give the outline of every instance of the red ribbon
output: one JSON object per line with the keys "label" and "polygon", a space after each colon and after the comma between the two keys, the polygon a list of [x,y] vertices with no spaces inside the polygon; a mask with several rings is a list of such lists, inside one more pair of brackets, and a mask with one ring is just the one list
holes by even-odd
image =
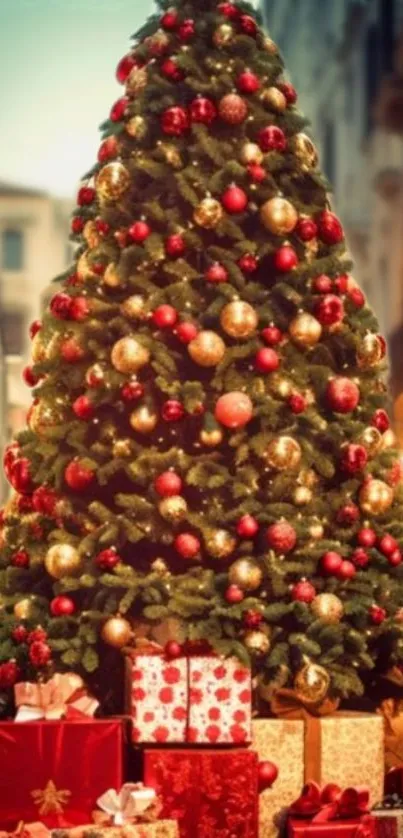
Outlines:
{"label": "red ribbon", "polygon": [[303,787],[301,795],[292,805],[290,809],[290,815],[295,816],[310,818],[313,823],[322,823],[342,818],[359,818],[367,813],[369,808],[369,789],[363,786],[350,787],[343,790],[335,784],[329,784],[321,788],[316,782],[309,782]]}

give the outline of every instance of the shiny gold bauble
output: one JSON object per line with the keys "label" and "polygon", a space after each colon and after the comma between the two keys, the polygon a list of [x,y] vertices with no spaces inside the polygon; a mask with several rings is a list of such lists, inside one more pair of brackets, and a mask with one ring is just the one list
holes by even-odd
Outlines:
{"label": "shiny gold bauble", "polygon": [[236,547],[237,541],[231,533],[224,529],[218,529],[210,533],[206,540],[206,552],[212,557],[218,559],[223,559],[227,558],[232,554]]}
{"label": "shiny gold bauble", "polygon": [[208,330],[204,330],[199,332],[195,338],[188,344],[188,350],[191,357],[194,362],[203,367],[213,367],[219,364],[222,360],[225,354],[226,348],[225,344],[221,337],[215,332]]}
{"label": "shiny gold bauble", "polygon": [[312,500],[313,494],[310,488],[303,486],[297,486],[293,494],[293,500],[296,506],[303,506],[309,504]]}
{"label": "shiny gold bauble", "polygon": [[314,316],[307,312],[301,312],[291,321],[289,328],[290,335],[293,341],[299,346],[306,348],[314,347],[320,339],[322,334],[322,327],[319,321]]}
{"label": "shiny gold bauble", "polygon": [[146,405],[142,405],[133,412],[130,417],[130,424],[135,431],[142,434],[150,434],[155,428],[159,418],[153,409]]}
{"label": "shiny gold bauble", "polygon": [[101,636],[104,642],[116,649],[121,649],[129,644],[132,637],[132,627],[128,621],[119,615],[114,617],[110,617],[104,624],[101,631]]}
{"label": "shiny gold bauble", "polygon": [[62,412],[55,404],[42,401],[40,401],[36,404],[34,404],[30,412],[29,419],[29,426],[32,431],[39,436],[45,437],[56,427],[62,422]]}
{"label": "shiny gold bauble", "polygon": [[144,117],[137,115],[130,118],[125,124],[125,130],[130,136],[138,139],[142,139],[146,132],[146,123]]}
{"label": "shiny gold bauble", "polygon": [[335,595],[331,593],[321,593],[315,597],[311,605],[312,611],[317,618],[328,624],[335,624],[339,622],[343,616],[344,610],[341,600]]}
{"label": "shiny gold bauble", "polygon": [[303,169],[308,170],[316,167],[318,163],[318,153],[316,148],[310,137],[303,133],[299,133],[292,139],[292,149],[295,155],[302,165]]}
{"label": "shiny gold bauble", "polygon": [[158,508],[160,515],[166,520],[172,523],[178,523],[184,519],[185,519],[188,512],[188,508],[186,500],[182,496],[178,495],[165,498],[159,502]]}
{"label": "shiny gold bauble", "polygon": [[75,575],[81,569],[81,558],[76,548],[72,545],[68,544],[58,543],[49,548],[45,557],[45,566],[50,576],[56,579],[62,579],[67,576]]}
{"label": "shiny gold bauble", "polygon": [[287,100],[284,94],[275,86],[271,86],[271,87],[264,89],[260,95],[260,98],[264,105],[277,113],[281,113],[286,110],[287,106]]}
{"label": "shiny gold bauble", "polygon": [[102,278],[102,284],[110,288],[119,288],[124,284],[120,275],[117,268],[116,264],[112,262],[107,266]]}
{"label": "shiny gold bauble", "polygon": [[145,347],[134,337],[124,337],[115,343],[112,349],[111,356],[111,361],[114,368],[119,372],[125,374],[130,374],[135,373],[148,363],[150,359],[150,351]]}
{"label": "shiny gold bauble", "polygon": [[379,364],[383,357],[384,352],[382,343],[376,334],[368,333],[364,337],[360,345],[357,350],[357,360],[359,367],[363,369],[375,367]]}
{"label": "shiny gold bauble", "polygon": [[309,527],[309,533],[311,537],[315,540],[319,540],[323,538],[325,530],[323,524],[319,521],[317,521],[312,523]]}
{"label": "shiny gold bauble", "polygon": [[373,479],[365,483],[361,489],[359,495],[359,502],[361,510],[366,514],[376,516],[381,515],[387,511],[393,503],[394,495],[393,489],[381,480]]}
{"label": "shiny gold bauble", "polygon": [[307,663],[297,674],[294,681],[294,687],[297,697],[304,702],[311,703],[319,703],[327,696],[330,685],[330,677],[328,671],[323,667],[314,663]]}
{"label": "shiny gold bauble", "polygon": [[298,476],[298,481],[301,485],[312,489],[312,488],[316,486],[319,481],[319,477],[317,473],[312,469],[302,469]]}
{"label": "shiny gold bauble", "polygon": [[218,429],[209,430],[203,429],[200,433],[200,441],[204,446],[213,448],[220,444],[223,440],[223,433],[221,429],[217,428]]}
{"label": "shiny gold bauble", "polygon": [[82,234],[90,249],[93,249],[99,246],[101,242],[101,237],[98,231],[97,226],[94,220],[89,220],[85,223]]}
{"label": "shiny gold bauble", "polygon": [[236,585],[242,590],[246,592],[253,591],[259,588],[263,579],[263,573],[259,565],[251,558],[246,557],[236,560],[229,569],[229,579],[231,583]]}
{"label": "shiny gold bauble", "polygon": [[32,616],[32,612],[34,604],[34,598],[28,597],[21,600],[15,604],[13,609],[14,615],[17,619],[22,620],[28,619]]}
{"label": "shiny gold bauble", "polygon": [[278,236],[287,235],[293,231],[298,221],[298,213],[293,204],[289,201],[280,197],[275,197],[265,202],[262,206],[260,212],[260,217],[263,224],[269,231]]}
{"label": "shiny gold bauble", "polygon": [[234,338],[247,338],[256,330],[258,323],[258,315],[252,306],[248,302],[240,301],[234,301],[225,305],[221,312],[220,318],[220,322],[223,329],[228,335]]}
{"label": "shiny gold bauble", "polygon": [[214,229],[222,219],[224,214],[223,208],[221,204],[218,200],[211,198],[205,198],[194,211],[193,217],[196,224],[206,229]]}
{"label": "shiny gold bauble", "polygon": [[151,566],[151,570],[159,575],[164,576],[169,574],[169,569],[167,564],[163,558],[157,558],[152,562]]}
{"label": "shiny gold bauble", "polygon": [[147,318],[147,313],[145,309],[145,302],[143,296],[137,294],[131,296],[124,301],[121,306],[121,310],[124,315],[131,319],[136,319],[143,320]]}
{"label": "shiny gold bauble", "polygon": [[46,356],[46,349],[43,341],[42,328],[34,337],[31,344],[31,356],[34,363],[40,363],[45,360]]}
{"label": "shiny gold bauble", "polygon": [[124,439],[119,439],[114,442],[112,452],[114,457],[120,458],[124,458],[132,456],[134,452],[133,443],[128,437]]}
{"label": "shiny gold bauble", "polygon": [[376,455],[378,451],[382,448],[383,440],[382,434],[374,427],[369,426],[363,431],[358,440],[359,443],[364,446],[370,457]]}
{"label": "shiny gold bauble", "polygon": [[147,69],[144,67],[134,67],[130,73],[126,81],[126,86],[127,92],[133,95],[137,95],[143,91],[146,87],[148,82],[148,78]]}
{"label": "shiny gold bauble", "polygon": [[382,436],[381,441],[381,449],[386,450],[392,448],[397,448],[398,444],[396,435],[390,427]]}
{"label": "shiny gold bauble", "polygon": [[285,435],[273,438],[266,448],[265,457],[270,467],[277,470],[296,469],[300,465],[302,453],[299,443],[291,437]]}
{"label": "shiny gold bauble", "polygon": [[261,656],[267,654],[270,649],[270,636],[266,633],[260,630],[251,630],[246,632],[244,636],[243,641],[246,647],[252,654]]}
{"label": "shiny gold bauble", "polygon": [[274,55],[278,53],[278,48],[275,42],[268,36],[264,36],[262,39],[261,43],[262,49],[266,52],[271,55]]}
{"label": "shiny gold bauble", "polygon": [[102,201],[118,201],[126,192],[130,185],[130,174],[126,167],[119,161],[112,161],[103,166],[97,176],[95,185],[98,198]]}
{"label": "shiny gold bauble", "polygon": [[251,142],[247,142],[241,147],[240,160],[244,165],[248,165],[252,163],[261,164],[264,158],[264,155],[260,148],[256,143]]}
{"label": "shiny gold bauble", "polygon": [[46,348],[46,360],[59,360],[60,356],[60,350],[61,342],[63,338],[61,334],[55,333],[50,339],[47,343]]}
{"label": "shiny gold bauble", "polygon": [[213,41],[214,45],[220,48],[231,44],[234,38],[234,31],[233,27],[229,24],[223,23],[217,27],[213,35]]}
{"label": "shiny gold bauble", "polygon": [[282,399],[286,399],[290,397],[292,393],[294,388],[292,384],[285,376],[280,373],[275,373],[270,376],[269,384],[270,390],[275,395]]}

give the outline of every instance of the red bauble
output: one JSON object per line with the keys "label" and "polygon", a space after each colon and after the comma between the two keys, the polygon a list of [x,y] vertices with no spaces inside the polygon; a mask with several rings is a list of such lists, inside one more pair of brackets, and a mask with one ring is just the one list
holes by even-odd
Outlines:
{"label": "red bauble", "polygon": [[263,616],[261,612],[250,609],[250,610],[243,612],[243,616],[242,618],[244,627],[251,629],[258,628],[262,624],[263,620]]}
{"label": "red bauble", "polygon": [[221,201],[227,212],[231,214],[236,214],[244,212],[248,204],[248,197],[244,190],[232,183],[227,189],[222,196]]}
{"label": "red bauble", "polygon": [[284,273],[292,271],[298,264],[298,257],[296,252],[291,245],[283,245],[274,253],[274,266],[277,271]]}
{"label": "red bauble", "polygon": [[229,604],[237,604],[243,601],[245,597],[244,593],[237,585],[233,584],[226,589],[224,596],[226,600]]}
{"label": "red bauble", "polygon": [[278,369],[280,365],[280,361],[279,357],[277,353],[274,349],[270,348],[263,348],[258,351],[255,357],[255,367],[257,371],[264,373],[270,373]]}
{"label": "red bauble", "polygon": [[266,535],[269,546],[272,549],[277,553],[282,554],[282,553],[286,554],[290,552],[295,548],[297,541],[297,535],[294,527],[285,520],[282,520],[271,525],[268,529]]}
{"label": "red bauble", "polygon": [[364,568],[368,565],[370,561],[370,557],[366,551],[363,547],[357,547],[353,552],[350,557],[352,562],[359,568]]}
{"label": "red bauble", "polygon": [[365,306],[366,299],[364,294],[360,288],[356,287],[349,290],[348,295],[349,300],[358,308]]}
{"label": "red bauble", "polygon": [[368,455],[366,449],[361,445],[352,443],[347,445],[342,454],[341,465],[342,469],[349,474],[355,474],[361,471],[366,467],[368,460]]}
{"label": "red bauble", "polygon": [[246,15],[241,15],[239,20],[240,22],[241,29],[243,33],[252,37],[256,36],[258,29],[257,24],[253,17]]}
{"label": "red bauble", "polygon": [[178,314],[175,307],[165,304],[158,307],[154,312],[152,316],[153,322],[156,327],[160,329],[168,328],[171,329],[175,326],[178,318]]}
{"label": "red bauble", "polygon": [[266,169],[262,165],[255,163],[250,163],[247,167],[248,174],[255,183],[262,183],[266,179],[267,175]]}
{"label": "red bauble", "polygon": [[399,547],[398,543],[395,538],[388,534],[386,534],[380,538],[378,542],[377,546],[379,550],[383,555],[388,556],[395,552]]}
{"label": "red bauble", "polygon": [[342,225],[340,221],[335,214],[327,210],[325,210],[316,217],[316,221],[318,226],[318,233],[321,240],[327,244],[332,245],[339,243],[344,239],[344,233]]}
{"label": "red bauble", "polygon": [[329,575],[335,575],[339,573],[343,560],[341,555],[334,551],[328,551],[322,556],[321,563],[321,570],[325,573]]}
{"label": "red bauble", "polygon": [[253,273],[257,270],[258,264],[258,260],[253,254],[246,253],[239,259],[237,264],[241,270],[245,273]]}
{"label": "red bauble", "polygon": [[174,546],[179,555],[183,558],[188,559],[194,559],[199,553],[201,546],[199,539],[191,533],[182,533],[176,537],[174,542]]}
{"label": "red bauble", "polygon": [[28,631],[24,625],[18,625],[12,630],[11,635],[12,639],[18,644],[27,642]]}
{"label": "red bauble", "polygon": [[170,235],[166,240],[165,245],[166,254],[172,257],[177,257],[182,256],[186,249],[186,244],[184,239],[182,235],[178,233]]}
{"label": "red bauble", "polygon": [[306,408],[306,401],[303,395],[298,393],[292,393],[288,400],[288,404],[293,414],[297,415],[303,413]]}
{"label": "red bauble", "polygon": [[37,488],[32,495],[32,508],[40,514],[51,516],[54,514],[56,504],[59,499],[57,494],[54,489],[53,489],[45,485]]}
{"label": "red bauble", "polygon": [[177,641],[172,640],[167,642],[164,648],[164,654],[166,658],[171,659],[176,659],[183,655],[183,648]]}
{"label": "red bauble", "polygon": [[53,617],[71,616],[75,613],[76,607],[74,601],[69,597],[64,595],[60,595],[51,600],[50,605],[50,611]]}
{"label": "red bauble", "polygon": [[73,299],[67,294],[59,292],[53,296],[50,302],[50,310],[53,316],[58,319],[65,320],[70,319]]}
{"label": "red bauble", "polygon": [[261,335],[262,339],[270,346],[274,346],[279,344],[283,338],[283,334],[280,329],[273,325],[272,325],[262,330]]}
{"label": "red bauble", "polygon": [[317,236],[318,232],[318,227],[316,223],[313,219],[309,218],[300,218],[296,226],[295,231],[296,235],[304,242],[308,242],[312,240]]}
{"label": "red bauble", "polygon": [[231,429],[237,429],[243,427],[252,419],[253,413],[253,406],[249,397],[241,391],[235,391],[226,394],[220,397],[217,402],[215,410],[215,417],[218,422]]}
{"label": "red bauble", "polygon": [[183,418],[185,414],[185,410],[183,406],[179,401],[175,400],[169,400],[164,403],[162,409],[161,414],[164,421],[169,422],[175,422],[179,421]]}
{"label": "red bauble", "polygon": [[52,652],[50,647],[48,644],[41,641],[35,641],[30,645],[29,652],[29,658],[31,663],[37,668],[46,666],[50,661],[52,656]]}
{"label": "red bauble", "polygon": [[389,564],[393,567],[395,567],[401,564],[403,558],[400,549],[397,549],[391,554],[387,556]]}
{"label": "red bauble", "polygon": [[77,203],[81,206],[89,205],[92,204],[96,197],[96,191],[91,187],[84,186],[79,189],[77,196]]}
{"label": "red bauble", "polygon": [[11,467],[16,460],[19,456],[19,445],[16,441],[6,446],[3,457],[3,465],[4,469],[7,479],[9,479]]}
{"label": "red bauble", "polygon": [[377,409],[371,419],[371,425],[377,429],[381,433],[385,433],[390,427],[390,421],[389,417],[387,413],[384,409]]}
{"label": "red bauble", "polygon": [[85,351],[84,350],[77,341],[76,338],[72,337],[65,340],[62,344],[60,348],[60,354],[63,360],[69,363],[76,363],[82,360],[85,355]]}
{"label": "red bauble", "polygon": [[35,629],[30,632],[27,638],[27,643],[30,645],[35,642],[46,642],[48,637],[47,633],[41,626],[37,626]]}
{"label": "red bauble", "polygon": [[228,93],[219,101],[219,115],[224,121],[230,125],[239,125],[244,122],[248,114],[248,104],[238,93]]}
{"label": "red bauble", "polygon": [[206,97],[201,96],[198,97],[191,103],[189,112],[191,122],[209,125],[217,118],[218,112],[216,107],[212,100],[211,100]]}
{"label": "red bauble", "polygon": [[223,2],[218,5],[218,10],[220,14],[230,19],[236,19],[240,16],[240,12],[239,8],[235,5],[231,3],[227,2]]}
{"label": "red bauble", "polygon": [[316,317],[321,324],[325,326],[330,326],[342,322],[345,314],[343,304],[340,298],[333,294],[326,294],[323,299],[319,300],[316,305],[314,312]]}
{"label": "red bauble", "polygon": [[243,93],[250,94],[256,93],[261,87],[261,83],[257,75],[250,70],[246,70],[239,75],[236,82],[239,91]]}
{"label": "red bauble", "polygon": [[184,77],[184,73],[178,65],[173,57],[170,57],[165,59],[161,66],[161,71],[165,76],[173,81],[181,81]]}
{"label": "red bauble", "polygon": [[182,136],[189,128],[189,119],[187,111],[183,108],[179,106],[174,106],[168,109],[162,114],[161,123],[162,131],[166,134],[172,136]]}
{"label": "red bauble", "polygon": [[161,26],[165,29],[169,31],[174,31],[178,27],[179,23],[179,17],[178,13],[176,9],[170,9],[162,16],[161,21]]}
{"label": "red bauble", "polygon": [[80,216],[76,216],[72,218],[71,223],[71,233],[74,235],[78,235],[82,232],[84,225],[84,219]]}
{"label": "red bauble", "polygon": [[348,288],[348,276],[346,275],[340,275],[334,279],[334,287],[336,291],[340,294],[344,294],[347,292]]}
{"label": "red bauble", "polygon": [[369,528],[362,528],[357,534],[357,541],[360,546],[367,548],[371,548],[376,544],[377,538],[376,534],[374,530]]}
{"label": "red bauble", "polygon": [[121,561],[121,557],[114,548],[107,548],[99,553],[95,559],[96,566],[103,571],[112,571]]}
{"label": "red bauble", "polygon": [[252,516],[247,514],[240,518],[237,524],[237,534],[242,538],[248,538],[246,539],[254,538],[258,532],[259,528],[258,521]]}
{"label": "red bauble", "polygon": [[276,765],[272,762],[268,761],[261,761],[258,766],[258,783],[259,791],[262,792],[272,787],[278,776],[278,769]]}
{"label": "red bauble", "polygon": [[317,592],[313,585],[309,581],[305,580],[302,580],[292,586],[291,593],[292,598],[294,601],[298,601],[306,603],[311,603],[315,597]]}
{"label": "red bauble", "polygon": [[172,471],[167,471],[162,473],[155,479],[154,484],[155,491],[162,497],[168,497],[180,495],[182,488],[182,481],[179,475]]}
{"label": "red bauble", "polygon": [[179,339],[182,343],[187,344],[191,342],[197,336],[198,332],[196,325],[188,321],[181,323],[176,327],[175,333]]}
{"label": "red bauble", "polygon": [[141,244],[151,235],[152,231],[151,227],[143,220],[134,222],[128,229],[128,234],[132,241],[136,243]]}
{"label": "red bauble", "polygon": [[113,135],[104,140],[99,148],[97,158],[100,163],[105,163],[110,160],[116,158],[118,151],[118,146],[116,137]]}
{"label": "red bauble", "polygon": [[369,616],[372,622],[376,625],[380,625],[386,619],[387,613],[385,609],[373,603],[369,610]]}
{"label": "red bauble", "polygon": [[9,472],[9,481],[14,489],[21,494],[31,494],[33,487],[29,459],[22,457],[20,457],[11,464]]}
{"label": "red bauble", "polygon": [[81,322],[85,320],[88,316],[90,312],[90,306],[86,298],[81,296],[79,296],[72,299],[71,298],[70,319],[77,322]]}
{"label": "red bauble", "polygon": [[123,400],[127,402],[136,401],[141,398],[144,394],[144,386],[134,378],[123,385],[121,391],[121,396]]}
{"label": "red bauble", "polygon": [[39,320],[35,320],[30,324],[29,331],[29,335],[32,340],[40,330],[42,327],[42,322]]}
{"label": "red bauble", "polygon": [[210,282],[217,284],[225,282],[228,280],[228,272],[226,268],[222,265],[220,263],[216,262],[207,269],[205,273],[205,279]]}
{"label": "red bauble", "polygon": [[92,264],[92,270],[96,275],[101,276],[105,273],[106,266],[104,263],[98,262]]}
{"label": "red bauble", "polygon": [[85,466],[78,460],[74,460],[65,468],[64,477],[67,484],[73,491],[81,492],[86,490],[91,484],[95,478],[95,474],[93,470]]}
{"label": "red bauble", "polygon": [[75,400],[72,406],[73,411],[78,418],[83,420],[88,421],[95,415],[95,409],[94,405],[91,401],[86,395],[82,395]]}
{"label": "red bauble", "polygon": [[195,22],[191,19],[187,19],[179,26],[178,33],[179,38],[182,42],[186,42],[192,39],[195,35]]}
{"label": "red bauble", "polygon": [[129,103],[129,99],[126,97],[122,97],[115,102],[111,109],[109,118],[113,122],[117,122],[122,121],[126,113]]}
{"label": "red bauble", "polygon": [[11,565],[18,568],[28,568],[30,565],[30,556],[26,550],[20,550],[14,554],[11,558]]}
{"label": "red bauble", "polygon": [[295,104],[298,98],[296,90],[293,85],[289,82],[282,82],[277,85],[279,89],[284,95],[289,105],[290,104]]}
{"label": "red bauble", "polygon": [[20,671],[18,666],[15,660],[10,660],[0,665],[0,689],[8,689],[12,688],[20,677]]}
{"label": "red bauble", "polygon": [[337,523],[344,525],[349,526],[358,521],[360,515],[360,511],[358,507],[353,503],[349,503],[339,509],[337,513]]}
{"label": "red bauble", "polygon": [[342,580],[348,580],[353,578],[356,574],[356,568],[352,562],[348,560],[343,560],[340,566],[339,570],[337,574],[338,578]]}
{"label": "red bauble", "polygon": [[312,283],[312,287],[313,291],[323,294],[328,294],[331,292],[333,283],[331,278],[324,274],[314,278]]}
{"label": "red bauble", "polygon": [[140,66],[138,61],[131,55],[127,53],[120,61],[117,66],[116,71],[116,78],[119,83],[124,84],[129,76],[132,70],[136,67]]}
{"label": "red bauble", "polygon": [[261,130],[258,135],[258,142],[260,149],[264,152],[276,151],[281,152],[285,151],[287,147],[287,140],[285,134],[279,127],[270,125]]}
{"label": "red bauble", "polygon": [[37,385],[40,380],[42,376],[37,375],[33,372],[33,368],[30,366],[26,366],[23,370],[22,377],[24,381],[28,386],[33,387]]}
{"label": "red bauble", "polygon": [[344,414],[354,411],[358,405],[360,400],[360,390],[355,382],[348,378],[340,376],[333,379],[329,382],[326,392],[326,396],[329,406],[333,411]]}

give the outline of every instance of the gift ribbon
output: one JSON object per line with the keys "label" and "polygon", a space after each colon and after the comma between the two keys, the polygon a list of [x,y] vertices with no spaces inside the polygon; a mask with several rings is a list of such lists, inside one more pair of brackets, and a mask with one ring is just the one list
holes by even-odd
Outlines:
{"label": "gift ribbon", "polygon": [[291,815],[310,818],[312,823],[326,823],[334,820],[346,818],[350,819],[359,818],[368,813],[369,807],[369,789],[364,786],[349,787],[343,790],[335,784],[327,784],[322,788],[315,782],[309,782],[304,786],[300,796],[291,806],[290,811]]}
{"label": "gift ribbon", "polygon": [[[157,796],[154,789],[145,787],[142,783],[126,783],[118,792],[114,789],[109,789],[97,800],[97,804],[104,814],[108,816],[109,824],[116,826],[121,826],[128,823],[145,822],[149,822],[157,819]],[[93,813],[94,820],[99,821],[97,813]]]}
{"label": "gift ribbon", "polygon": [[65,717],[73,720],[83,716],[93,716],[99,704],[97,700],[87,695],[82,678],[74,673],[57,673],[48,682],[44,683],[21,682],[15,685],[15,702],[18,709],[15,721],[21,722],[40,719],[55,720]]}

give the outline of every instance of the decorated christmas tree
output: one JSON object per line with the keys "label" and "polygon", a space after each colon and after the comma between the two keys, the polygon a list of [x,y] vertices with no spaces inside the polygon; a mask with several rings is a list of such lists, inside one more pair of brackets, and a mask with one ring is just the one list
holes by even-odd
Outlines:
{"label": "decorated christmas tree", "polygon": [[160,0],[160,13],[149,20],[116,70],[124,90],[105,123],[97,163],[83,180],[72,220],[72,239],[77,245],[75,264],[61,282],[41,322],[31,324],[32,362],[24,376],[34,393],[27,427],[6,450],[5,467],[13,492],[2,514],[0,668],[3,708],[9,708],[14,682],[66,670],[79,672],[94,687],[108,711],[119,682],[121,650],[143,634],[168,625],[166,653],[175,657],[185,641],[207,640],[218,654],[237,656],[251,666],[264,693],[279,684],[337,698],[363,693],[372,670],[383,671],[402,661],[403,639],[402,497],[400,468],[385,405],[385,344],[375,318],[352,276],[341,223],[330,208],[327,184],[317,167],[317,155],[276,47],[247,3],[181,0],[172,5]]}

